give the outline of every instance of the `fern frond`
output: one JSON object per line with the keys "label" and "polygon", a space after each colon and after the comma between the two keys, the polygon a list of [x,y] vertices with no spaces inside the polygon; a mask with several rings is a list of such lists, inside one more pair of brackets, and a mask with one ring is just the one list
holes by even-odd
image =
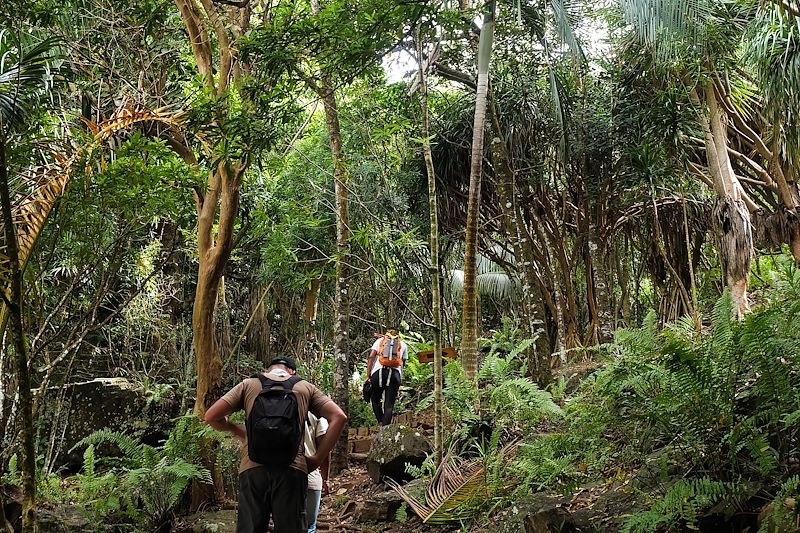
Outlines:
{"label": "fern frond", "polygon": [[121,432],[104,429],[94,432],[77,443],[70,449],[70,453],[79,447],[92,445],[96,448],[99,444],[111,444],[117,447],[122,453],[124,458],[135,464],[141,464],[143,451],[143,446],[133,438]]}

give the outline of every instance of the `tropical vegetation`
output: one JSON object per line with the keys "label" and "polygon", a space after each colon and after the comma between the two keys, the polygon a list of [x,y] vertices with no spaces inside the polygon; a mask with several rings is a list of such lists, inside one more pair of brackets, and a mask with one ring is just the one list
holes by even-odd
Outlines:
{"label": "tropical vegetation", "polygon": [[[596,530],[647,531],[709,530],[790,531],[797,527],[800,345],[797,338],[800,294],[800,126],[800,9],[788,0],[452,1],[435,2],[232,0],[10,0],[0,10],[0,530],[36,531],[38,510],[74,505],[109,530],[167,531],[196,509],[223,506],[235,498],[235,445],[199,422],[206,409],[229,388],[282,353],[297,358],[302,373],[348,411],[351,428],[375,424],[357,389],[374,335],[398,327],[411,350],[398,410],[432,421],[433,453],[421,467],[409,467],[417,488],[388,482],[407,501],[397,518],[477,531],[547,497],[580,511]],[[79,418],[74,390],[91,382],[102,392],[90,402],[99,412],[115,386],[142,400],[136,415],[159,417],[159,423],[118,419],[98,428]],[[333,455],[333,475],[353,466],[345,430]],[[624,507],[589,513],[614,497]]]}

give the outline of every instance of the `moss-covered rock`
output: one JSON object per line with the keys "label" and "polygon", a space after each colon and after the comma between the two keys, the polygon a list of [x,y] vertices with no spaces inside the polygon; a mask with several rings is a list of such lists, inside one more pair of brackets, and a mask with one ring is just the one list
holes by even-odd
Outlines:
{"label": "moss-covered rock", "polygon": [[370,450],[367,460],[367,469],[371,479],[377,484],[385,477],[389,477],[397,481],[408,480],[412,477],[405,472],[406,464],[420,466],[432,449],[430,442],[418,431],[410,427],[403,425],[392,424],[384,428],[382,432],[378,434]]}
{"label": "moss-covered rock", "polygon": [[149,444],[155,444],[166,437],[172,425],[171,419],[179,415],[177,402],[171,402],[168,397],[155,401],[139,388],[124,378],[100,378],[89,381],[69,384],[63,387],[51,388],[45,391],[38,423],[42,426],[40,430],[54,446],[54,467],[64,466],[69,471],[77,470],[83,462],[83,449],[70,450],[81,440],[94,432],[102,429],[123,432]]}

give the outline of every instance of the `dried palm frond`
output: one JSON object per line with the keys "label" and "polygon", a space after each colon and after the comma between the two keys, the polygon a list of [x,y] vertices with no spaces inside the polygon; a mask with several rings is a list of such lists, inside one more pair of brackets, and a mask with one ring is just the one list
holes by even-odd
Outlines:
{"label": "dried palm frond", "polygon": [[427,491],[424,503],[419,501],[398,483],[390,479],[386,480],[387,484],[401,496],[421,519],[425,523],[439,524],[466,520],[474,516],[478,509],[468,504],[485,495],[486,485],[482,460],[467,461],[449,452],[443,459]]}
{"label": "dried palm frond", "polygon": [[[85,160],[99,146],[117,133],[137,123],[156,122],[175,128],[179,127],[182,115],[162,108],[152,111],[124,104],[109,119],[98,124],[94,124],[84,120],[93,134],[93,139],[69,158],[59,154],[54,155],[54,163],[41,169],[42,175],[35,180],[37,184],[36,188],[12,208],[12,215],[17,237],[20,269],[24,269],[52,209],[69,185],[72,176],[78,163]],[[0,244],[0,283],[4,289],[9,286],[10,260],[6,253],[6,242]],[[4,306],[0,305],[0,318],[5,314]],[[0,221],[0,235],[4,235],[3,225]]]}

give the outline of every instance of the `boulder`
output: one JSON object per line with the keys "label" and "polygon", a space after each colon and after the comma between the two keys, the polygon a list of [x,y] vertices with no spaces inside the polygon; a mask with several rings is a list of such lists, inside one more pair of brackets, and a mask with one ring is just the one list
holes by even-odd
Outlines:
{"label": "boulder", "polygon": [[36,515],[37,530],[43,532],[62,533],[68,533],[79,531],[97,533],[110,531],[110,528],[98,523],[94,521],[77,506],[59,506],[52,508],[38,507]]}
{"label": "boulder", "polygon": [[404,501],[396,491],[384,491],[371,496],[363,501],[358,503],[354,513],[354,518],[356,523],[384,521],[394,521],[398,510]]}
{"label": "boulder", "polygon": [[191,533],[235,533],[237,524],[237,513],[236,509],[230,510],[223,509],[223,510],[204,512],[193,515],[186,518],[185,522],[192,525]]}
{"label": "boulder", "polygon": [[547,493],[537,493],[513,503],[496,517],[491,526],[486,528],[486,532],[491,531],[498,533],[543,533],[583,531],[573,527],[569,522],[569,513],[567,509],[569,502],[569,497],[559,496]]}
{"label": "boulder", "polygon": [[646,510],[645,498],[628,483],[616,481],[610,484],[602,482],[592,483],[579,488],[572,494],[567,496],[545,492],[536,493],[514,502],[495,517],[490,525],[479,531],[489,533],[578,533],[618,531],[630,515]]}
{"label": "boulder", "polygon": [[77,471],[82,465],[84,448],[71,450],[80,440],[101,429],[123,432],[147,444],[156,445],[167,436],[172,426],[171,420],[178,415],[178,403],[168,399],[157,402],[148,399],[146,393],[124,378],[99,378],[90,381],[68,384],[63,387],[47,388],[41,406],[40,420],[54,444],[55,467],[63,466],[69,471]]}
{"label": "boulder", "polygon": [[378,483],[385,477],[389,477],[396,481],[408,480],[412,477],[405,472],[406,464],[421,466],[427,455],[431,453],[432,449],[430,442],[418,431],[405,425],[392,424],[384,427],[382,432],[377,435],[367,458],[367,470],[373,482]]}

